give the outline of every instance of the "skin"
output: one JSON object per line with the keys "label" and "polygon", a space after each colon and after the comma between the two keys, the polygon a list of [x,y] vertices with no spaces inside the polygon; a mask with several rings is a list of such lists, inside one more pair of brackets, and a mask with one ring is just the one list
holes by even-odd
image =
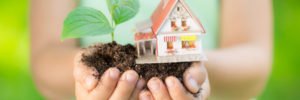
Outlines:
{"label": "skin", "polygon": [[[130,100],[136,100],[138,97],[138,93],[142,90],[144,85],[145,85],[145,81],[141,79],[139,79],[138,75],[135,71],[131,70],[127,71],[122,74],[120,72],[117,68],[111,68],[106,71],[101,77],[100,79],[94,77],[94,75],[98,75],[97,71],[96,70],[86,66],[80,62],[81,54],[80,52],[75,58],[77,58],[74,63],[75,63],[74,73],[73,74],[75,78],[75,92],[77,100]],[[136,84],[137,85],[132,85],[132,84]]]}
{"label": "skin", "polygon": [[[144,100],[205,100],[209,98],[210,92],[209,80],[208,79],[206,70],[202,63],[196,62],[184,73],[184,83],[187,87],[190,92],[197,93],[197,92],[201,86],[201,90],[197,97],[195,97],[185,89],[183,85],[176,77],[172,76],[167,77],[165,80],[166,85],[165,83],[164,85],[161,79],[155,77],[150,79],[147,85],[149,88],[149,90],[143,90],[139,95],[139,99]],[[196,83],[194,87],[193,86],[190,82],[189,80],[190,78],[195,79]]]}
{"label": "skin", "polygon": [[[62,23],[68,12],[72,10],[75,6],[74,0],[31,0],[31,12],[30,16],[31,28],[31,60],[33,77],[37,88],[46,99],[54,100],[69,99],[74,97],[75,90],[77,99],[98,99],[103,97],[113,99],[119,99],[116,97],[125,97],[131,99],[139,98],[144,99],[150,98],[159,100],[164,99],[197,99],[202,98],[206,99],[209,95],[209,99],[236,100],[241,100],[255,97],[261,93],[266,82],[271,69],[272,57],[272,39],[273,35],[272,28],[272,4],[271,0],[223,0],[221,4],[221,13],[220,48],[211,51],[207,51],[208,60],[205,64],[197,62],[184,73],[184,84],[180,84],[177,79],[171,76],[165,80],[166,85],[160,80],[156,78],[152,78],[148,83],[143,83],[143,80],[135,77],[136,72],[132,71],[127,71],[123,74],[117,73],[118,78],[113,78],[106,74],[99,79],[91,78],[91,74],[98,74],[92,69],[88,69],[78,61],[80,57],[75,56],[81,53],[76,40],[67,40],[63,42],[60,41],[60,35],[62,27]],[[183,85],[187,86],[189,91],[196,92],[200,87],[203,88],[199,98],[194,98],[183,89]],[[141,90],[138,88],[138,84],[145,84],[150,87],[149,91]],[[131,81],[125,81],[122,77],[129,74],[133,76]],[[102,94],[104,90],[108,90],[112,90],[108,93]],[[104,73],[110,73],[114,69],[109,69]],[[115,84],[105,84],[109,81]],[[191,78],[194,82],[190,82]],[[135,84],[135,86],[129,84]]]}

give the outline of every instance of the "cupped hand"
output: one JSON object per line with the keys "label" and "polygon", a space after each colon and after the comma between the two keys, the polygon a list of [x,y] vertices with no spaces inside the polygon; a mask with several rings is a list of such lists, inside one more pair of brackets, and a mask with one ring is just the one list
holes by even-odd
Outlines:
{"label": "cupped hand", "polygon": [[184,73],[184,84],[188,89],[189,91],[193,93],[198,93],[199,91],[199,97],[200,97],[204,100],[208,99],[208,98],[210,94],[210,86],[209,81],[208,74],[203,62],[194,62],[191,67],[187,69]]}
{"label": "cupped hand", "polygon": [[[194,62],[191,67],[185,71],[184,76],[184,84],[183,84],[175,77],[171,76],[166,78],[165,81],[165,85],[161,79],[155,78],[150,79],[147,85],[149,89],[150,90],[143,90],[139,95],[139,99],[144,100],[206,100],[208,97],[210,93],[210,87],[208,79],[206,70],[203,64],[199,62]],[[195,96],[189,92],[196,93],[198,93],[198,96]],[[183,87],[187,87],[188,91]]]}
{"label": "cupped hand", "polygon": [[75,89],[76,99],[79,100],[122,100],[137,99],[139,93],[142,89],[145,83],[145,81],[141,79],[139,79],[138,74],[134,71],[130,70],[125,72],[122,75],[120,72],[117,68],[111,68],[105,71],[103,75],[102,74],[100,78],[95,77],[99,75],[96,70],[91,67],[86,66],[80,61],[81,57],[81,53],[79,53],[75,58],[74,76],[75,80]]}

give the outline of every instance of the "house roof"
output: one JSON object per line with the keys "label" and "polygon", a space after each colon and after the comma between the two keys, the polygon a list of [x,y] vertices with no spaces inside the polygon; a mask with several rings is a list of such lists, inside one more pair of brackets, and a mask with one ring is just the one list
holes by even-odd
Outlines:
{"label": "house roof", "polygon": [[206,33],[205,28],[204,30],[203,26],[200,21],[193,13],[188,6],[184,1],[185,0],[161,0],[160,4],[158,6],[154,12],[151,17],[152,23],[153,24],[152,29],[155,34],[157,34],[160,29],[165,22],[167,18],[171,13],[175,6],[178,2],[181,2],[183,6],[187,11],[191,17],[191,18],[197,22],[195,23],[199,25],[201,30],[199,30],[203,33]]}

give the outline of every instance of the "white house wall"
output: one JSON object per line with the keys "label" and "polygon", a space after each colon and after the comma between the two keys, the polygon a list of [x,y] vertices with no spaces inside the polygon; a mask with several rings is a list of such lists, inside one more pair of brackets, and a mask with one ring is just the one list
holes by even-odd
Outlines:
{"label": "white house wall", "polygon": [[[166,21],[162,26],[159,32],[157,33],[161,33],[172,32],[171,25],[171,21],[172,20],[168,19]],[[190,30],[188,31],[200,31],[201,30],[199,25],[194,22],[192,18],[188,18],[187,21],[187,25],[190,26]],[[177,20],[176,23],[177,26],[179,27],[183,26],[181,24],[181,20]]]}
{"label": "white house wall", "polygon": [[184,33],[186,34],[162,34],[157,36],[157,42],[158,40],[157,44],[158,48],[157,47],[158,52],[158,56],[171,56],[172,54],[167,53],[167,42],[164,41],[164,37],[169,36],[176,36],[176,38],[177,38],[175,42],[173,42],[173,47],[176,52],[175,51],[174,55],[178,55],[193,54],[200,54],[200,55],[204,54],[203,52],[202,43],[202,39],[200,35],[197,36],[197,41],[195,41],[196,48],[192,49],[194,50],[188,49],[183,49],[182,46],[182,41],[180,40],[180,36],[186,36],[193,35],[193,36],[196,34],[190,34]]}

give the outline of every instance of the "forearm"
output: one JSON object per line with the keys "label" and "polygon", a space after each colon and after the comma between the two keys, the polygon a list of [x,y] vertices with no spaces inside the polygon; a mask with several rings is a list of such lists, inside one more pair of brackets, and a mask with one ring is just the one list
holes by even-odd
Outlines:
{"label": "forearm", "polygon": [[31,0],[30,15],[31,47],[31,64],[32,75],[36,85],[39,91],[44,95],[46,99],[51,99],[58,100],[65,99],[73,95],[73,81],[72,72],[73,62],[72,62],[76,52],[78,51],[75,40],[70,40],[62,42],[60,39],[60,35],[62,31],[63,21],[67,15],[72,9],[75,5],[74,0]]}
{"label": "forearm", "polygon": [[220,47],[218,50],[209,52],[208,57],[209,61],[205,63],[208,71],[212,89],[212,97],[216,97],[223,100],[227,98],[231,100],[237,99],[239,100],[252,98],[258,95],[262,91],[271,70],[272,56],[273,31],[272,24],[273,21],[272,16],[272,4],[271,0],[222,0],[221,13]]}
{"label": "forearm", "polygon": [[262,91],[264,86],[266,82],[271,69],[271,58],[272,53],[271,49],[266,48],[254,43],[250,43],[246,44],[242,44],[227,48],[225,48],[210,52],[208,54],[209,61],[205,63],[209,74],[210,82],[212,89],[212,97],[230,98],[231,100],[234,98],[238,99],[245,98],[251,98],[256,96]]}
{"label": "forearm", "polygon": [[38,52],[32,53],[32,57],[31,61],[32,65],[32,70],[33,78],[34,80],[38,90],[48,99],[52,99],[56,100],[61,99],[69,99],[73,97],[74,95],[74,90],[73,69],[73,63],[75,55],[79,50],[79,48],[70,48],[62,47],[56,46],[58,47],[49,46],[49,48],[47,48],[41,49],[41,52]]}

